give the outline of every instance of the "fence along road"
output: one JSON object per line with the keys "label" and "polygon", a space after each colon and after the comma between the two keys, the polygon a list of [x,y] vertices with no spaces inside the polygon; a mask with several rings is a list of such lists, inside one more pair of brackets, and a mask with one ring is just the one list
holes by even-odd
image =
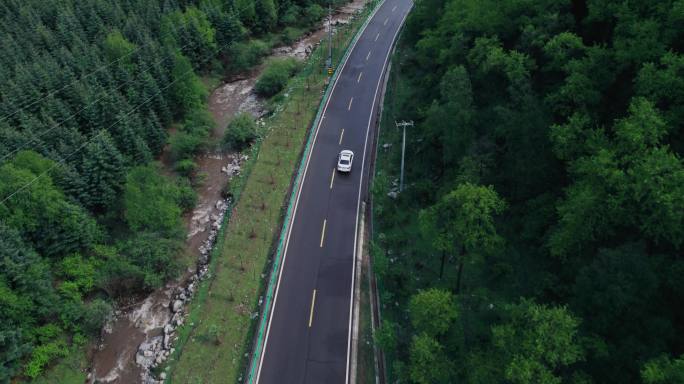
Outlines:
{"label": "fence along road", "polygon": [[[285,249],[274,300],[255,382],[259,384],[348,384],[356,243],[362,190],[367,182],[367,157],[372,149],[369,140],[374,129],[378,97],[384,73],[394,40],[412,5],[411,0],[386,0],[378,9],[353,47],[334,85],[316,130],[310,155],[307,160],[302,182],[296,198],[292,223],[286,235]],[[355,152],[351,174],[340,174],[335,171],[336,156],[343,148]]]}

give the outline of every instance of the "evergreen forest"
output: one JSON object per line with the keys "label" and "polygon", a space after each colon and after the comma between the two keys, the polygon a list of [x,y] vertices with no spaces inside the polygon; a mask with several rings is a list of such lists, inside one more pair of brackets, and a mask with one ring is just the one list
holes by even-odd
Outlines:
{"label": "evergreen forest", "polygon": [[[378,278],[383,322],[375,339],[385,353],[390,382],[426,384],[455,383],[583,383],[684,383],[684,162],[684,2],[680,0],[417,0],[402,33],[389,80],[373,190],[373,265]],[[395,129],[395,121],[414,120],[415,126],[407,129],[404,191],[397,192],[401,154],[401,129]]]}
{"label": "evergreen forest", "polygon": [[[321,20],[329,1],[317,0],[59,0],[8,0],[0,2],[0,165],[0,382],[40,376],[52,363],[98,336],[115,303],[141,297],[180,273],[179,259],[185,236],[182,217],[196,202],[193,158],[207,147],[214,122],[207,109],[205,78],[227,78],[252,68],[274,47],[300,37]],[[170,157],[168,162],[160,162],[162,155]]]}

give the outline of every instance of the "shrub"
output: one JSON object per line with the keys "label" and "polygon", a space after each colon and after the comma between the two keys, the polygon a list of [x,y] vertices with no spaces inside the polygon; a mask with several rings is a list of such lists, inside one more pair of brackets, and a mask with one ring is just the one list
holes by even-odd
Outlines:
{"label": "shrub", "polygon": [[183,159],[176,163],[175,168],[176,172],[185,177],[191,177],[197,168],[197,164],[193,160],[189,159]]}
{"label": "shrub", "polygon": [[283,59],[275,59],[271,61],[257,81],[255,86],[255,90],[260,96],[269,97],[275,95],[283,89],[287,83],[288,79],[295,74],[299,66],[297,61],[292,58],[287,58]]}
{"label": "shrub", "polygon": [[170,143],[171,153],[173,158],[176,159],[191,158],[201,150],[205,143],[205,138],[199,135],[183,132],[178,132],[170,138]]}
{"label": "shrub", "polygon": [[136,290],[142,289],[144,278],[144,274],[141,268],[134,264],[128,259],[122,255],[116,247],[99,245],[94,247],[94,251],[99,259],[105,260],[101,271],[99,271],[102,276],[103,283],[100,283],[110,296],[115,297],[127,294]]}
{"label": "shrub", "polygon": [[211,131],[215,126],[215,122],[209,111],[205,108],[197,108],[188,113],[183,122],[181,131],[201,137],[207,137]]}
{"label": "shrub", "polygon": [[136,288],[141,288],[147,290],[151,290],[160,287],[167,280],[177,274],[179,266],[176,256],[182,248],[182,244],[179,240],[162,237],[157,233],[143,232],[138,234],[132,239],[118,244],[118,248],[127,262],[135,266],[142,274],[142,276],[134,274],[130,277],[142,277],[142,281],[135,281]]}
{"label": "shrub", "polygon": [[302,36],[303,32],[301,29],[292,27],[286,27],[283,31],[281,37],[283,44],[288,45],[292,44],[296,41]]}
{"label": "shrub", "polygon": [[220,340],[220,328],[215,324],[211,324],[207,332],[207,338],[209,342],[210,340],[213,344],[218,345],[221,343]]}
{"label": "shrub", "polygon": [[68,353],[65,342],[60,340],[41,345],[35,348],[32,353],[30,361],[26,364],[24,372],[25,375],[31,378],[36,378],[42,373],[45,366],[59,357],[65,357]]}
{"label": "shrub", "polygon": [[124,206],[124,218],[130,229],[136,232],[144,230],[164,233],[172,236],[182,232],[181,225],[181,211],[178,205],[178,187],[173,181],[161,175],[157,165],[149,165],[132,168],[127,175],[123,196]]}
{"label": "shrub", "polygon": [[95,335],[99,332],[111,314],[112,312],[112,308],[110,304],[101,299],[96,299],[84,307],[85,309],[83,316],[83,328],[86,333]]}
{"label": "shrub", "polygon": [[88,338],[81,333],[75,333],[72,337],[72,344],[78,346],[83,346],[87,344],[89,340]]}
{"label": "shrub", "polygon": [[320,5],[316,4],[312,4],[305,8],[301,19],[302,25],[309,28],[313,27],[315,24],[319,22],[325,13],[324,9]]}
{"label": "shrub", "polygon": [[94,286],[97,276],[96,269],[98,263],[90,259],[85,259],[79,254],[73,254],[66,257],[61,261],[59,271],[62,276],[72,282],[81,293],[88,293]]}
{"label": "shrub", "polygon": [[379,328],[374,336],[375,341],[377,345],[381,347],[385,352],[394,352],[398,342],[397,335],[397,324],[387,320],[383,318],[382,324]]}
{"label": "shrub", "polygon": [[182,210],[185,212],[192,210],[195,206],[197,202],[197,194],[190,184],[189,180],[185,178],[180,178],[178,181],[178,203]]}
{"label": "shrub", "polygon": [[256,138],[256,124],[252,116],[247,113],[240,113],[232,120],[228,126],[223,140],[225,145],[234,150],[241,150]]}
{"label": "shrub", "polygon": [[268,54],[270,49],[267,43],[257,39],[246,42],[242,42],[231,45],[229,49],[230,51],[228,55],[231,59],[229,66],[230,72],[243,72],[248,70],[258,64],[261,58]]}
{"label": "shrub", "polygon": [[283,25],[294,25],[298,23],[300,18],[301,9],[298,5],[294,4],[288,7],[279,19],[279,22]]}
{"label": "shrub", "polygon": [[76,302],[80,302],[82,298],[81,292],[77,283],[73,281],[63,281],[58,287],[58,291],[62,296],[64,298]]}
{"label": "shrub", "polygon": [[63,334],[63,330],[57,325],[53,323],[48,323],[48,324],[35,328],[31,332],[33,337],[40,343],[47,343],[57,338]]}

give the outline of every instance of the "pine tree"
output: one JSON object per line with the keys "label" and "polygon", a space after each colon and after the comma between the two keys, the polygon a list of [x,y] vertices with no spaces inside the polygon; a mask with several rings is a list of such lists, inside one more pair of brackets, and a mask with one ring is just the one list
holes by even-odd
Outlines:
{"label": "pine tree", "polygon": [[82,175],[84,187],[79,200],[89,209],[96,212],[103,212],[109,209],[115,202],[123,184],[125,174],[123,157],[116,147],[112,139],[106,131],[101,131],[96,138],[85,147],[82,163],[80,166],[80,172]]}

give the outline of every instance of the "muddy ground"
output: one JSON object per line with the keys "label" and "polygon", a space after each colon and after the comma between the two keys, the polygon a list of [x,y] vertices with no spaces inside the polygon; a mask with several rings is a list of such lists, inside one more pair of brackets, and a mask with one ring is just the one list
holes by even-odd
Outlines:
{"label": "muddy ground", "polygon": [[[184,218],[188,235],[186,241],[185,252],[194,259],[200,258],[200,246],[205,243],[208,237],[211,218],[217,214],[216,202],[221,200],[221,191],[228,182],[231,171],[230,166],[236,154],[221,150],[219,144],[229,121],[239,112],[248,112],[257,117],[264,113],[264,101],[259,99],[253,92],[254,85],[263,68],[263,64],[238,80],[223,83],[212,92],[208,102],[209,109],[216,121],[216,127],[211,136],[211,149],[197,158],[198,172],[206,174],[205,182],[198,188],[198,203],[194,210]],[[99,344],[90,351],[91,370],[88,383],[141,383],[141,368],[136,362],[136,354],[141,343],[162,334],[164,325],[168,323],[172,315],[169,306],[174,290],[194,272],[194,268],[190,268],[179,280],[170,282],[163,288],[156,291],[147,297],[116,311],[115,319],[105,329]],[[272,52],[271,57],[294,57],[302,60],[306,58],[310,51],[327,33],[326,25],[322,23],[321,27],[289,46],[279,47]],[[354,0],[333,15],[333,24],[348,22],[351,15],[363,7],[367,0]],[[168,154],[164,153],[159,160],[164,164],[169,165]]]}

